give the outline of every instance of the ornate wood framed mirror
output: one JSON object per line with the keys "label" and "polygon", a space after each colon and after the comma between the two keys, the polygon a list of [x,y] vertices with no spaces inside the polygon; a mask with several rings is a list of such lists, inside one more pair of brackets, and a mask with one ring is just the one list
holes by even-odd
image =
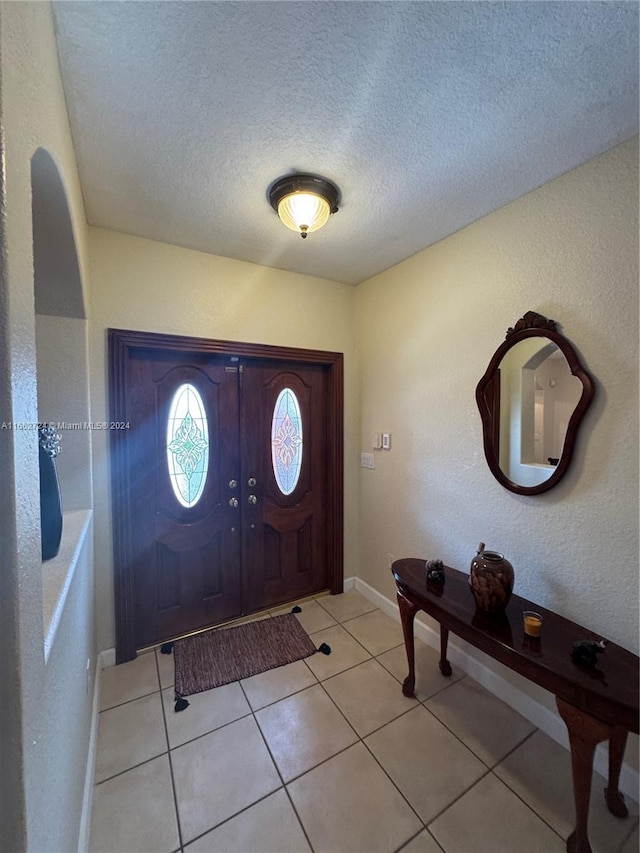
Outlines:
{"label": "ornate wood framed mirror", "polygon": [[595,395],[594,380],[581,362],[572,344],[558,331],[556,322],[530,310],[511,328],[507,330],[506,339],[497,349],[476,389],[476,401],[482,418],[485,456],[491,472],[506,489],[521,495],[538,495],[554,487],[568,470],[574,451],[579,426]]}

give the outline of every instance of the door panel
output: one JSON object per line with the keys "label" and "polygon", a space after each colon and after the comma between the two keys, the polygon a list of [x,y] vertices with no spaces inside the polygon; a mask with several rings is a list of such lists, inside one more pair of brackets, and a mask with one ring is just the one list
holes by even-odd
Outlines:
{"label": "door panel", "polygon": [[[248,491],[243,505],[244,599],[248,610],[254,610],[324,589],[328,586],[326,535],[326,370],[321,366],[300,364],[274,365],[247,364],[242,377],[241,419],[243,426],[243,481]],[[299,406],[301,425],[288,422],[289,432],[283,431],[288,446],[280,448],[286,461],[295,464],[296,457],[301,451],[302,463],[296,486],[290,494],[284,494],[277,482],[272,461],[272,421],[275,405],[281,391],[288,388],[295,394]],[[249,485],[254,479],[257,483],[252,490]],[[256,498],[256,503],[250,503],[250,494]]]}
{"label": "door panel", "polygon": [[[239,477],[239,461],[237,371],[210,359],[188,360],[173,353],[150,353],[142,351],[131,363],[131,381],[127,404],[131,413],[129,437],[131,506],[130,510],[136,622],[135,639],[138,647],[231,618],[241,612],[241,543],[238,508],[230,505],[229,482]],[[183,506],[177,498],[169,480],[167,423],[171,404],[178,390],[187,383],[193,385],[200,394],[207,418],[209,454],[208,472],[201,497],[192,507]],[[194,458],[189,436],[185,436],[183,444]]]}

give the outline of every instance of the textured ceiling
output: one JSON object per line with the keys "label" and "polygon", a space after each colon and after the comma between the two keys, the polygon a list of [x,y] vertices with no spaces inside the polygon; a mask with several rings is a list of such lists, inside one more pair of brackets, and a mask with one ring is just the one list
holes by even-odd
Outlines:
{"label": "textured ceiling", "polygon": [[[638,132],[638,5],[633,2],[395,2],[104,2],[54,2],[60,63],[89,223],[221,255],[354,284],[372,276]],[[265,195],[273,179],[294,171],[310,171],[330,178],[342,189],[342,207],[324,228],[304,241],[280,224]]]}

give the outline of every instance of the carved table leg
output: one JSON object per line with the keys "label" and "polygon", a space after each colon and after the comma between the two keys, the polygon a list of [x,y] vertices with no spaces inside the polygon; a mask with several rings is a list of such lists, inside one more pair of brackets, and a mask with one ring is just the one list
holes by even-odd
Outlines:
{"label": "carved table leg", "polygon": [[448,677],[452,675],[452,669],[447,657],[447,649],[449,630],[441,624],[440,628],[441,646],[441,654],[439,664],[439,668],[443,676]]}
{"label": "carved table leg", "polygon": [[556,701],[559,712],[567,727],[571,748],[571,753],[575,808],[576,812],[576,827],[568,839],[566,847],[567,853],[593,853],[588,838],[588,820],[594,752],[597,744],[609,738],[612,733],[612,727],[596,719],[556,697]]}
{"label": "carved table leg", "polygon": [[625,750],[628,733],[626,729],[616,726],[612,731],[609,740],[609,771],[608,786],[604,792],[608,809],[615,817],[624,818],[628,816],[628,812],[623,795],[619,792],[618,785],[620,772]]}
{"label": "carved table leg", "polygon": [[409,673],[402,686],[402,691],[405,696],[410,697],[414,697],[415,677],[415,664],[414,645],[413,628],[414,618],[419,608],[414,605],[398,590],[397,595],[403,631],[405,646],[409,668]]}

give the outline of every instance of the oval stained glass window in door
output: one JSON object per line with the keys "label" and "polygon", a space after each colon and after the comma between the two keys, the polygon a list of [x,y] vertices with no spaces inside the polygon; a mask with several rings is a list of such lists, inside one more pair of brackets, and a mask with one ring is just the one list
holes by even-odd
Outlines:
{"label": "oval stained glass window in door", "polygon": [[175,497],[182,506],[189,508],[194,507],[202,496],[207,476],[209,460],[209,446],[208,423],[202,398],[195,386],[186,382],[176,390],[169,411],[167,426],[167,462],[170,481]]}
{"label": "oval stained glass window in door", "polygon": [[301,471],[303,448],[303,431],[301,414],[299,404],[296,396],[292,389],[284,388],[279,394],[275,404],[272,418],[271,437],[272,462],[275,479],[280,490],[285,496],[293,492],[297,484]]}

